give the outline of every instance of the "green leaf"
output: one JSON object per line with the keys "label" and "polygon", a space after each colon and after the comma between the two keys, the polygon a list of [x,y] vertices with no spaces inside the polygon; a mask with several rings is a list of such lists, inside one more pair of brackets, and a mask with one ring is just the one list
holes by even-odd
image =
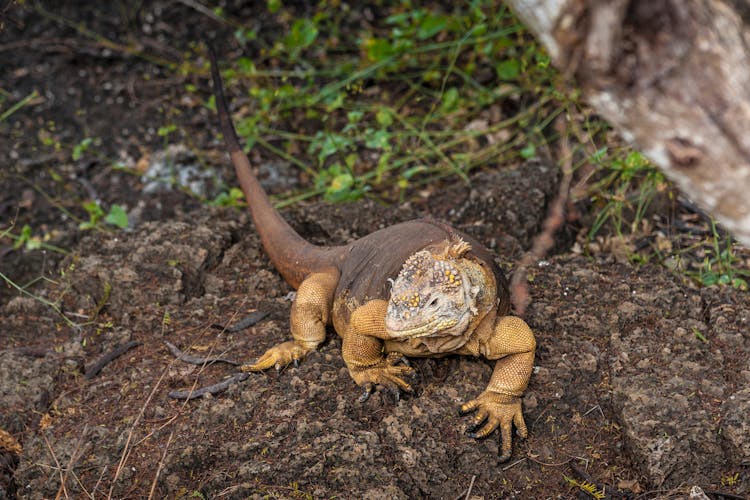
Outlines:
{"label": "green leaf", "polygon": [[216,112],[216,108],[215,95],[212,94],[209,98],[204,105],[206,108],[214,112]]}
{"label": "green leaf", "polygon": [[290,32],[285,39],[285,43],[288,48],[295,52],[301,49],[309,47],[315,40],[318,34],[318,28],[312,20],[304,18],[306,19],[297,19],[293,24]]}
{"label": "green leaf", "polygon": [[591,161],[597,163],[605,156],[608,150],[608,146],[605,146],[599,149],[591,155]]}
{"label": "green leaf", "polygon": [[347,121],[350,123],[356,123],[360,121],[363,117],[364,113],[362,111],[358,110],[352,110],[354,111],[349,111],[347,114]]}
{"label": "green leaf", "polygon": [[317,150],[318,152],[318,160],[321,165],[326,158],[336,153],[341,152],[348,148],[352,144],[351,140],[344,136],[335,134],[327,134],[321,131],[320,130],[311,144],[309,150],[311,153]]}
{"label": "green leaf", "polygon": [[267,8],[270,13],[273,14],[277,13],[281,8],[282,4],[281,0],[267,0]]}
{"label": "green leaf", "polygon": [[382,108],[377,111],[376,116],[376,120],[378,124],[384,127],[387,127],[391,125],[393,121],[393,119],[390,109]]}
{"label": "green leaf", "polygon": [[440,108],[442,113],[449,113],[455,110],[458,106],[459,96],[459,91],[454,87],[450,87],[452,88],[447,89],[442,96],[442,100]]}
{"label": "green leaf", "polygon": [[390,142],[391,134],[387,130],[383,129],[375,131],[368,129],[365,143],[366,147],[373,149],[380,149],[385,150],[390,149]]}
{"label": "green leaf", "polygon": [[402,177],[407,180],[417,174],[428,170],[426,166],[422,165],[419,165],[405,170],[402,174]]}
{"label": "green leaf", "polygon": [[345,165],[351,169],[353,169],[355,165],[359,162],[359,157],[356,153],[352,153],[348,155],[347,155],[345,159]]}
{"label": "green leaf", "polygon": [[391,153],[386,151],[380,157],[376,168],[376,172],[375,183],[379,184],[382,182],[384,174],[386,173],[389,168],[390,164],[391,157]]}
{"label": "green leaf", "polygon": [[353,176],[349,173],[342,173],[333,178],[329,187],[329,192],[333,192],[333,193],[342,191],[347,190],[353,186],[354,182]]}
{"label": "green leaf", "polygon": [[326,111],[330,112],[336,109],[343,107],[346,94],[343,92],[339,92],[332,94],[329,98],[324,100],[326,107]]}
{"label": "green leaf", "polygon": [[42,247],[42,243],[41,238],[37,236],[32,236],[34,237],[31,237],[26,241],[25,246],[27,250],[36,250]]}
{"label": "green leaf", "polygon": [[520,64],[518,60],[514,59],[509,59],[499,63],[496,67],[496,73],[498,77],[502,80],[507,81],[512,80],[516,80],[520,74]]}
{"label": "green leaf", "polygon": [[377,38],[369,38],[364,42],[367,58],[373,62],[379,62],[391,56],[396,53],[396,50],[388,40]]}
{"label": "green leaf", "polygon": [[244,73],[251,75],[256,72],[256,67],[250,59],[246,57],[241,57],[237,62],[239,69]]}
{"label": "green leaf", "polygon": [[429,14],[423,18],[418,28],[417,35],[420,40],[424,40],[432,37],[445,29],[448,19],[446,16]]}
{"label": "green leaf", "polygon": [[748,290],[748,286],[747,282],[743,279],[738,277],[735,277],[732,281],[732,286],[737,289],[744,290]]}
{"label": "green leaf", "polygon": [[82,205],[89,215],[90,219],[91,219],[95,222],[104,215],[104,212],[96,201],[90,201],[84,203]]}
{"label": "green leaf", "polygon": [[536,152],[534,143],[528,143],[520,152],[520,156],[525,159],[528,159],[534,157]]}
{"label": "green leaf", "polygon": [[72,154],[72,160],[77,161],[81,158],[84,152],[86,152],[91,144],[93,139],[89,137],[84,139],[78,144],[74,148]]}
{"label": "green leaf", "polygon": [[718,283],[719,277],[716,273],[712,272],[706,272],[701,275],[701,281],[704,286],[709,286],[714,285]]}
{"label": "green leaf", "polygon": [[692,330],[696,338],[697,338],[703,342],[706,343],[708,342],[707,338],[702,334],[702,332],[695,327],[693,327]]}
{"label": "green leaf", "polygon": [[257,38],[257,33],[255,30],[248,28],[238,28],[234,33],[235,38],[239,43],[244,44]]}
{"label": "green leaf", "polygon": [[324,196],[326,200],[333,202],[351,201],[360,197],[363,191],[362,189],[353,189],[355,184],[355,180],[351,173],[344,171],[339,163],[331,167],[331,173],[336,173],[331,179]]}
{"label": "green leaf", "polygon": [[407,25],[410,20],[411,16],[411,12],[402,12],[404,13],[395,14],[390,16],[385,19],[385,23],[389,25],[398,25],[404,27]]}
{"label": "green leaf", "polygon": [[245,151],[253,147],[259,134],[258,131],[257,123],[260,118],[259,113],[245,118],[241,119],[236,122],[236,131],[239,136],[245,140]]}
{"label": "green leaf", "polygon": [[233,187],[227,192],[222,192],[217,195],[209,204],[213,206],[218,206],[237,207],[241,205],[241,201],[244,196],[240,188]]}
{"label": "green leaf", "polygon": [[170,124],[165,126],[160,127],[157,131],[157,135],[161,137],[166,137],[177,129],[177,126],[174,124]]}
{"label": "green leaf", "polygon": [[13,245],[13,249],[16,250],[20,248],[27,242],[31,239],[32,235],[32,231],[30,225],[24,225],[18,238]]}
{"label": "green leaf", "polygon": [[123,207],[117,204],[113,204],[110,209],[109,213],[105,216],[105,222],[123,229],[127,228],[129,225],[129,220],[126,212]]}

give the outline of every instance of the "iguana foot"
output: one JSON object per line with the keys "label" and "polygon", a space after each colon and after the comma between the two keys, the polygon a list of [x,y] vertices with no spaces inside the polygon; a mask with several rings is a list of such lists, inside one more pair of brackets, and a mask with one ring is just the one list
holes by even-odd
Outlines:
{"label": "iguana foot", "polygon": [[460,410],[461,415],[477,410],[472,423],[467,429],[467,433],[470,437],[479,439],[487,436],[500,426],[501,434],[501,452],[499,458],[500,462],[508,461],[512,452],[512,425],[515,424],[517,431],[521,437],[525,438],[529,434],[523,417],[520,397],[485,391],[478,397],[463,405]]}
{"label": "iguana foot", "polygon": [[268,349],[254,364],[246,364],[241,366],[240,369],[245,372],[254,371],[262,371],[275,366],[278,370],[293,362],[297,367],[300,360],[304,358],[308,353],[314,350],[314,347],[308,347],[301,343],[294,341],[288,341]]}
{"label": "iguana foot", "polygon": [[[376,390],[375,384],[369,382],[365,384],[364,391],[358,399],[359,402],[362,403],[366,402],[369,398]],[[396,404],[400,401],[402,389],[399,387],[391,387],[387,388],[388,392],[392,395]],[[409,389],[403,392],[412,392],[411,386]]]}
{"label": "iguana foot", "polygon": [[[397,402],[400,398],[401,391],[408,392],[413,392],[411,385],[404,381],[402,376],[411,375],[415,372],[403,355],[392,351],[389,355],[376,364],[372,366],[350,369],[351,374],[357,384],[364,386],[365,390],[358,400],[362,402],[366,401],[375,389],[376,385],[382,386],[393,394]],[[399,362],[408,363],[404,365],[398,365]]]}

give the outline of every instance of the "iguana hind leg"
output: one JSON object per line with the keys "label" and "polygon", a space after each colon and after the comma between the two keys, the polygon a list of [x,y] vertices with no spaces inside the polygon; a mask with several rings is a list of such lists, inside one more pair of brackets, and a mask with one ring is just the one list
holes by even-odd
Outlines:
{"label": "iguana hind leg", "polygon": [[316,348],[325,338],[325,329],[330,320],[334,292],[338,284],[339,274],[337,270],[332,269],[324,272],[313,273],[302,282],[299,287],[291,309],[290,327],[292,332],[293,340],[279,344],[266,351],[254,364],[246,364],[241,367],[241,371],[260,371],[273,367],[280,368],[292,362],[296,363]]}

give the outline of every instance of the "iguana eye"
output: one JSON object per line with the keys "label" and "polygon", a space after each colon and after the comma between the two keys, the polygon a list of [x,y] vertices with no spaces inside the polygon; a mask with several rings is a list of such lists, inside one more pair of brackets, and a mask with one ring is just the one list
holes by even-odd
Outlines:
{"label": "iguana eye", "polygon": [[428,307],[433,307],[437,306],[439,301],[437,297],[435,297],[428,303]]}

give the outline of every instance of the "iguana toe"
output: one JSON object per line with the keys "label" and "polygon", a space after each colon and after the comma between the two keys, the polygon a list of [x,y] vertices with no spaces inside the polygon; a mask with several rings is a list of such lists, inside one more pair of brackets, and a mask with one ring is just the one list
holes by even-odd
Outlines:
{"label": "iguana toe", "polygon": [[499,427],[501,436],[501,447],[499,459],[502,463],[510,458],[512,451],[512,427],[515,423],[520,436],[526,437],[527,429],[522,415],[521,402],[519,397],[486,391],[477,398],[463,405],[460,410],[461,415],[473,411],[477,412],[467,430],[467,436],[478,439],[486,437]]}
{"label": "iguana toe", "polygon": [[397,365],[399,363],[409,368],[411,365],[408,359],[401,353],[394,351],[388,353],[386,359],[386,363],[391,366]]}
{"label": "iguana toe", "polygon": [[368,383],[364,385],[364,390],[362,394],[358,399],[359,402],[362,403],[366,402],[375,390],[374,384],[370,383]]}
{"label": "iguana toe", "polygon": [[384,359],[377,364],[369,367],[363,367],[351,372],[353,377],[358,384],[365,387],[362,395],[359,399],[360,403],[366,401],[375,389],[376,386],[380,386],[386,389],[393,395],[397,403],[400,400],[401,392],[413,392],[411,385],[401,378],[412,374],[416,371],[412,367],[401,365],[393,365],[403,359],[403,355],[394,355],[390,354]]}
{"label": "iguana toe", "polygon": [[278,370],[293,362],[296,368],[299,364],[299,360],[303,359],[311,349],[294,341],[288,341],[273,347],[267,351],[253,364],[246,364],[241,366],[240,369],[245,372],[254,371],[262,371],[275,366]]}

